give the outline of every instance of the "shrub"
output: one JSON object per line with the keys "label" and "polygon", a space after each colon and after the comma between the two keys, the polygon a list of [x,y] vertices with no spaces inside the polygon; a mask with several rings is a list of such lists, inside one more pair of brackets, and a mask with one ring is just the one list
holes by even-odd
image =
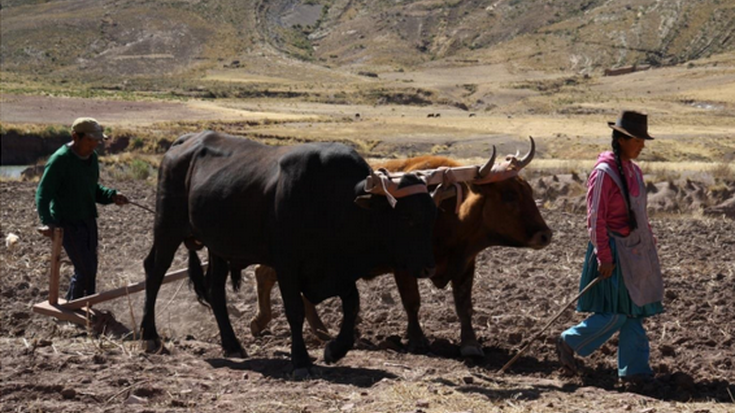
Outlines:
{"label": "shrub", "polygon": [[140,149],[142,149],[144,145],[144,140],[140,137],[136,137],[132,140],[131,144],[131,148],[135,150]]}
{"label": "shrub", "polygon": [[42,135],[45,137],[52,137],[56,135],[57,133],[57,131],[55,127],[53,126],[48,126],[42,131]]}
{"label": "shrub", "polygon": [[145,162],[139,159],[134,159],[131,163],[129,169],[129,174],[132,179],[139,180],[146,180],[150,175],[150,166]]}

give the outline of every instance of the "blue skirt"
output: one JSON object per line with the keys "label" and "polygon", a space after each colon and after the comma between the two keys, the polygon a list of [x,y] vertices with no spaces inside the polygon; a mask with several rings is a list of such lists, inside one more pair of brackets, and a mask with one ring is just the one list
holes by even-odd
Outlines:
{"label": "blue skirt", "polygon": [[[610,245],[614,261],[616,264],[612,276],[599,282],[579,299],[576,310],[580,312],[622,314],[632,317],[646,317],[665,312],[661,301],[641,306],[636,305],[630,298],[617,258],[617,254],[614,240],[610,237]],[[598,264],[593,245],[589,243],[585,258],[580,284],[580,291],[586,287],[592,280],[598,276]]]}

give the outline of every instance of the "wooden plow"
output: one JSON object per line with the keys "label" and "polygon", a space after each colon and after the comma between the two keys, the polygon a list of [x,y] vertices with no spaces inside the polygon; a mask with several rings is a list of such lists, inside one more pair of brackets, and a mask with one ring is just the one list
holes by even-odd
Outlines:
{"label": "wooden plow", "polygon": [[[84,326],[88,325],[90,320],[101,319],[102,313],[93,309],[93,305],[145,290],[145,281],[132,284],[69,301],[59,297],[59,283],[61,260],[61,251],[63,236],[63,228],[54,228],[52,235],[51,256],[49,274],[49,282],[48,301],[38,303],[33,306],[33,312],[54,317],[60,320],[72,322]],[[167,283],[183,279],[188,276],[188,270],[184,269],[167,273],[161,283]],[[202,266],[206,268],[207,263]]]}

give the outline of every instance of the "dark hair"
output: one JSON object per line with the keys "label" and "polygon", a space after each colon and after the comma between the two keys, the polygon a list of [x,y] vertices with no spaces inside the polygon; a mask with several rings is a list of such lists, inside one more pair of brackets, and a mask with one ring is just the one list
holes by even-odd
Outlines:
{"label": "dark hair", "polygon": [[623,192],[627,205],[628,209],[629,225],[632,231],[638,227],[636,218],[631,205],[629,193],[629,189],[627,183],[627,179],[624,173],[620,156],[620,148],[619,139],[631,139],[630,137],[616,130],[613,130],[612,137],[612,143],[611,143],[620,178],[621,178]]}

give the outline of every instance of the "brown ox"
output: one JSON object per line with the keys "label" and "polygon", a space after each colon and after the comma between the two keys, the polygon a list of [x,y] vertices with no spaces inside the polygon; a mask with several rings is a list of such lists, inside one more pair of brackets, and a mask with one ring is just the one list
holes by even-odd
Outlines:
{"label": "brown ox", "polygon": [[[477,254],[489,246],[504,246],[540,249],[550,244],[552,233],[540,213],[533,197],[532,189],[526,181],[517,175],[517,170],[505,179],[487,184],[460,183],[462,190],[461,204],[456,208],[456,198],[452,197],[442,201],[433,234],[433,250],[437,266],[435,275],[431,279],[436,287],[443,288],[451,281],[456,311],[461,324],[461,340],[460,349],[463,356],[484,356],[472,325],[472,288]],[[394,271],[394,275],[408,319],[407,335],[409,351],[420,352],[428,349],[428,342],[419,323],[420,296],[416,279],[401,271]],[[276,281],[276,273],[268,267],[260,266],[255,270],[256,276],[259,310],[251,323],[251,330],[254,335],[259,335],[271,319],[270,293]],[[394,160],[375,166],[385,168],[392,172],[405,172],[450,167],[461,167],[459,163],[444,157],[423,156],[402,160]],[[313,305],[304,300],[306,308],[306,317],[313,331],[322,339],[329,339],[328,331],[319,318]],[[521,168],[530,163],[535,151],[535,145],[531,139],[531,150],[524,158],[519,160],[512,156],[506,157],[506,164],[515,162]]]}

